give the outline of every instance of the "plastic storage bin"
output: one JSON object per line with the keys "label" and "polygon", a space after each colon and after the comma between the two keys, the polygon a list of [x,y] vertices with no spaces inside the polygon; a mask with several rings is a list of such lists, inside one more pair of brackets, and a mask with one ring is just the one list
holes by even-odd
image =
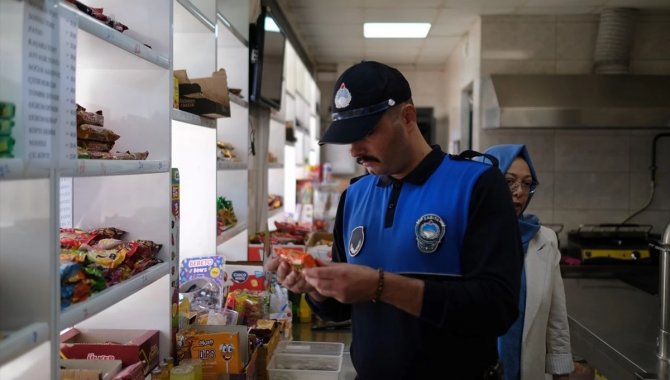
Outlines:
{"label": "plastic storage bin", "polygon": [[276,349],[276,353],[291,354],[318,355],[343,356],[344,344],[335,342],[323,342],[301,341],[280,341]]}
{"label": "plastic storage bin", "polygon": [[342,365],[342,356],[284,354],[275,352],[267,368],[270,380],[338,380]]}

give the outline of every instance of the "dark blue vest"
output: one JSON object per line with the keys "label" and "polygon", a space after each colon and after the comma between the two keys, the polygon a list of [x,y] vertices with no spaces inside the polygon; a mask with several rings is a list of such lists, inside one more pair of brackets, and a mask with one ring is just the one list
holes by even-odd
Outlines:
{"label": "dark blue vest", "polygon": [[[382,268],[390,272],[409,274],[461,275],[460,255],[464,234],[467,226],[471,192],[480,175],[492,166],[467,160],[453,159],[448,155],[424,184],[418,185],[403,181],[392,226],[385,228],[384,222],[393,186],[377,186],[379,177],[372,175],[365,176],[347,188],[344,210],[344,240],[348,263],[365,265],[375,268]],[[440,229],[440,218],[444,226],[444,234],[433,253],[422,252],[417,236],[430,236],[436,226]],[[356,255],[352,256],[352,251],[360,241],[360,228],[352,243],[352,233],[356,228],[363,226],[363,243]]]}

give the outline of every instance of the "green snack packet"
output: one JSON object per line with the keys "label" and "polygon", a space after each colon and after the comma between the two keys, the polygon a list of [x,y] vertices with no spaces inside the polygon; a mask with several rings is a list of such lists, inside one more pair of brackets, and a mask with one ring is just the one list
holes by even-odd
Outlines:
{"label": "green snack packet", "polygon": [[14,126],[14,121],[9,119],[1,119],[0,117],[0,136],[7,136],[11,135],[11,131]]}
{"label": "green snack packet", "polygon": [[7,102],[0,102],[0,118],[13,118],[15,114],[15,106],[13,103]]}
{"label": "green snack packet", "polygon": [[2,136],[4,137],[0,137],[0,154],[3,153],[11,153],[15,143],[15,140],[10,136]]}

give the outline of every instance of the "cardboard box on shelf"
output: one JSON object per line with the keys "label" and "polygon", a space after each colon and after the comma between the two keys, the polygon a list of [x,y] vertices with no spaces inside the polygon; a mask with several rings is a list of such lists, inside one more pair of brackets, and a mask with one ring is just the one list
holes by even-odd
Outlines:
{"label": "cardboard box on shelf", "polygon": [[230,103],[227,82],[227,76],[224,69],[220,69],[213,73],[211,77],[189,79],[186,70],[174,70],[174,75],[179,84],[179,108],[185,111],[211,118],[230,117]]}
{"label": "cardboard box on shelf", "polygon": [[275,322],[271,336],[267,343],[260,345],[257,349],[258,353],[257,362],[257,380],[266,380],[270,378],[267,371],[267,367],[276,348],[281,338],[280,324],[277,322]]}
{"label": "cardboard box on shelf", "polygon": [[60,335],[60,350],[67,359],[92,359],[121,360],[123,368],[140,361],[144,361],[143,372],[146,377],[159,362],[159,330],[108,329],[87,329],[73,328]]}
{"label": "cardboard box on shelf", "polygon": [[85,380],[89,379],[94,380],[110,380],[122,369],[122,362],[119,360],[98,360],[76,359],[62,359],[60,362],[60,380]]}

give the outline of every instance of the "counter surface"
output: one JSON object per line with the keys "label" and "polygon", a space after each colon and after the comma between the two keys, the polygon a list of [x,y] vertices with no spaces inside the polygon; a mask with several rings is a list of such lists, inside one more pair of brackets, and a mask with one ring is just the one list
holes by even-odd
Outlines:
{"label": "counter surface", "polygon": [[567,307],[570,324],[573,353],[585,359],[606,376],[608,380],[633,379],[636,373],[655,373],[657,368],[656,345],[660,316],[660,306],[658,296],[639,289],[617,279],[577,278],[564,278]]}

